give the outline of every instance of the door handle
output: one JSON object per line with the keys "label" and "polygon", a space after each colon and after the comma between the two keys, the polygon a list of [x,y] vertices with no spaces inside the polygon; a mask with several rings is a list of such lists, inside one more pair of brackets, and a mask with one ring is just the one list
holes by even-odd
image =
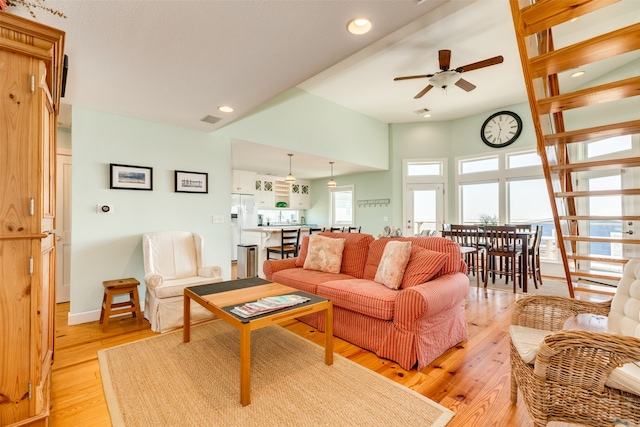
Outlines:
{"label": "door handle", "polygon": [[627,234],[632,235],[634,234],[634,231],[633,230],[629,230],[625,232],[623,232],[623,234]]}

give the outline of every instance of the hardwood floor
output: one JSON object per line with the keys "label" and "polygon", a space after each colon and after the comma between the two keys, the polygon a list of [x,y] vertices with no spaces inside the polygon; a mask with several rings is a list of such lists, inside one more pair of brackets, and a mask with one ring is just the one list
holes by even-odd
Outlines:
{"label": "hardwood floor", "polygon": [[[479,289],[473,285],[467,298],[466,309],[469,328],[469,339],[448,351],[422,371],[402,369],[396,364],[339,339],[335,340],[335,352],[414,390],[457,413],[447,426],[533,426],[520,398],[517,407],[510,404],[510,378],[508,332],[512,305],[518,296],[508,292]],[[106,333],[97,322],[68,326],[69,303],[58,304],[54,365],[52,373],[52,401],[51,426],[110,426],[110,420],[104,398],[96,351],[102,349],[158,335],[150,331],[150,325],[146,320],[140,325],[129,316],[112,318]],[[323,345],[323,334],[308,325],[294,320],[281,325],[295,333],[319,344]],[[602,295],[582,294],[583,299],[604,299]]]}

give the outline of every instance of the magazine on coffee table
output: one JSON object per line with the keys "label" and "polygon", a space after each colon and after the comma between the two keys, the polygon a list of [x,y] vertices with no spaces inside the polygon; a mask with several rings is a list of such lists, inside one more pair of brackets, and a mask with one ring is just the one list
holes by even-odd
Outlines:
{"label": "magazine on coffee table", "polygon": [[237,306],[229,311],[244,318],[253,317],[262,314],[303,303],[310,300],[310,298],[294,294],[289,295],[283,295],[264,298],[253,302],[247,303],[241,306]]}

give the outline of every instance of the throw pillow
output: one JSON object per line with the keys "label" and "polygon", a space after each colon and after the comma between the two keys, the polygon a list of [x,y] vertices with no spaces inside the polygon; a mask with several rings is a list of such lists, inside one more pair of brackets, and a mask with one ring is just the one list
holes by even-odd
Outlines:
{"label": "throw pillow", "polygon": [[406,268],[411,254],[411,242],[392,241],[386,245],[374,279],[375,282],[380,283],[391,289],[399,289]]}
{"label": "throw pillow", "polygon": [[310,235],[307,254],[303,268],[309,270],[314,270],[331,273],[339,273],[341,265],[343,252],[345,244],[345,239],[341,238],[331,238],[318,235]]}
{"label": "throw pillow", "polygon": [[449,259],[449,254],[426,249],[415,244],[411,249],[411,255],[403,276],[401,286],[403,289],[425,283],[437,275],[443,268],[445,264]]}

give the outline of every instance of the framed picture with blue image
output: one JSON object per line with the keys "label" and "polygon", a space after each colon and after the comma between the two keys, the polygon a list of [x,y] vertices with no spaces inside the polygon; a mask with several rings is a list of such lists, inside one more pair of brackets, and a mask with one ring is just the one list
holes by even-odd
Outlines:
{"label": "framed picture with blue image", "polygon": [[151,167],[116,164],[110,164],[110,189],[146,190],[151,191],[153,188],[152,184],[153,172],[153,168]]}
{"label": "framed picture with blue image", "polygon": [[196,172],[183,171],[175,170],[175,192],[190,193],[208,193],[208,173]]}

